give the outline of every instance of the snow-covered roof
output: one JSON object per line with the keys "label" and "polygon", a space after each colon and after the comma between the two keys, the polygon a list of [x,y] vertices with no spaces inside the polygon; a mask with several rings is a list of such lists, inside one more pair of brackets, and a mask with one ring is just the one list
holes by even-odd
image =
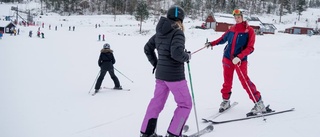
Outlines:
{"label": "snow-covered roof", "polygon": [[0,21],[0,27],[5,27],[12,22],[10,21]]}
{"label": "snow-covered roof", "polygon": [[259,27],[263,26],[261,22],[259,21],[248,21],[248,24],[252,26],[261,26]]}
{"label": "snow-covered roof", "polygon": [[235,20],[233,16],[229,14],[215,14],[214,17],[217,23],[218,22],[231,24],[235,24]]}

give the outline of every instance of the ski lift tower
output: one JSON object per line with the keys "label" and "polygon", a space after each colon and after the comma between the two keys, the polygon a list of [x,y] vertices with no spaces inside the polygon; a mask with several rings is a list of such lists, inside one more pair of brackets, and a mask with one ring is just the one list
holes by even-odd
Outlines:
{"label": "ski lift tower", "polygon": [[[12,10],[16,12],[16,23],[18,23],[18,18],[20,17],[23,21],[31,23],[33,22],[33,16],[36,16],[32,14],[31,14],[30,10],[27,11],[23,11],[18,9],[18,5],[17,7],[12,6],[11,9]],[[20,16],[19,12],[26,14],[27,14],[27,21],[22,17]]]}

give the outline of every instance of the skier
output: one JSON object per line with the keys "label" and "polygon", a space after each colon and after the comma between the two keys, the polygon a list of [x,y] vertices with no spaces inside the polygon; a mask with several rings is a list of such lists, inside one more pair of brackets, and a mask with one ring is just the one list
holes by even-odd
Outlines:
{"label": "skier", "polygon": [[[149,61],[153,66],[153,74],[156,68],[157,68],[155,76],[156,80],[155,88],[154,93],[154,97],[150,101],[140,130],[141,134],[140,137],[158,137],[155,132],[156,127],[159,114],[162,110],[165,104],[170,91],[171,91],[175,99],[177,106],[173,117],[167,131],[167,137],[180,137],[183,128],[189,116],[190,112],[192,108],[192,102],[184,72],[184,62],[191,60],[191,53],[185,51],[185,41],[183,21],[185,13],[181,7],[177,6],[173,6],[168,9],[167,18],[161,17],[157,25],[156,30],[156,34],[151,37],[144,47],[144,51]],[[155,49],[157,48],[158,58],[155,53]]]}
{"label": "skier", "polygon": [[266,108],[262,100],[260,92],[256,88],[255,84],[250,80],[247,74],[247,63],[248,65],[247,56],[254,51],[255,35],[253,28],[249,26],[247,22],[243,20],[243,15],[241,11],[237,9],[233,10],[233,14],[236,24],[223,34],[221,37],[214,41],[205,43],[205,47],[210,47],[228,42],[227,46],[225,48],[222,63],[223,61],[223,69],[224,81],[223,86],[221,90],[223,102],[220,105],[219,112],[222,112],[229,108],[230,108],[230,100],[231,93],[234,70],[236,71],[243,87],[246,91],[251,99],[255,104],[255,105],[248,114],[250,113],[254,115],[262,112],[266,112]]}
{"label": "skier", "polygon": [[109,74],[114,83],[115,86],[114,89],[121,90],[122,90],[122,86],[121,86],[119,81],[117,77],[114,73],[114,69],[113,64],[115,64],[115,59],[113,54],[113,50],[110,49],[110,45],[107,43],[103,45],[103,49],[101,49],[101,51],[98,62],[99,67],[101,68],[100,73],[100,74],[95,85],[95,93],[97,93],[98,92],[100,88],[105,75],[106,75],[107,72],[109,72]]}
{"label": "skier", "polygon": [[3,31],[0,31],[0,39],[2,39],[3,35]]}
{"label": "skier", "polygon": [[105,41],[105,35],[103,33],[102,37],[102,40]]}
{"label": "skier", "polygon": [[98,41],[102,40],[101,39],[101,34],[99,34],[98,37]]}
{"label": "skier", "polygon": [[42,39],[43,38],[45,38],[44,35],[43,31],[41,34]]}
{"label": "skier", "polygon": [[32,37],[32,31],[30,29],[29,33],[29,37]]}

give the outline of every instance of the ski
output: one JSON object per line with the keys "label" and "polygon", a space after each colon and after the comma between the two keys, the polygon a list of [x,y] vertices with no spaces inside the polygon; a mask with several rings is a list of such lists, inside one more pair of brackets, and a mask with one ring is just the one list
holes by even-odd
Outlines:
{"label": "ski", "polygon": [[[183,135],[180,137],[199,137],[204,134],[211,132],[213,130],[213,126],[211,123],[210,125],[203,129],[199,131],[199,135],[198,133],[195,133],[191,135]],[[189,130],[189,126],[188,125],[184,125],[183,130],[182,128],[182,133],[184,133],[188,131]],[[164,137],[166,136],[158,135],[155,137]]]}
{"label": "ski", "polygon": [[103,89],[114,90],[119,90],[126,91],[130,91],[130,89],[126,89],[124,88],[120,89],[116,89],[108,87],[102,87]]}
{"label": "ski", "polygon": [[[130,91],[130,89],[116,89],[107,87],[104,87],[100,88],[99,93],[101,89],[112,90],[115,90],[122,91],[120,90],[125,91]],[[99,92],[95,93],[97,92],[95,92],[91,94],[93,96]]]}
{"label": "ski", "polygon": [[222,114],[228,111],[232,108],[238,104],[238,102],[234,102],[229,106],[231,107],[222,112],[217,112],[217,113],[213,115],[208,117],[209,118],[202,118],[203,122],[206,123],[211,121],[209,120],[212,120],[218,117]]}
{"label": "ski", "polygon": [[292,108],[290,109],[279,111],[272,112],[263,114],[263,115],[261,114],[253,116],[246,117],[242,118],[233,119],[221,121],[217,121],[209,120],[212,124],[220,124],[233,122],[246,120],[256,118],[274,115],[284,113],[293,111],[295,108]]}
{"label": "ski", "polygon": [[95,96],[96,93],[92,93],[94,94],[90,94],[93,96]]}
{"label": "ski", "polygon": [[203,129],[198,132],[195,133],[190,135],[183,135],[183,137],[199,137],[207,133],[211,133],[209,132],[213,131],[214,128],[212,124],[209,125]]}

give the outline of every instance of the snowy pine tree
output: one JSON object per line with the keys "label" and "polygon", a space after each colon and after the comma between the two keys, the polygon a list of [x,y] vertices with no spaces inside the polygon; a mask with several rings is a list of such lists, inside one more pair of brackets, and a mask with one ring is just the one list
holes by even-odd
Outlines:
{"label": "snowy pine tree", "polygon": [[145,1],[141,0],[142,1],[139,1],[136,8],[135,17],[136,20],[140,21],[140,35],[141,33],[142,27],[142,23],[143,21],[148,19],[149,17],[149,12],[147,8],[147,3]]}

